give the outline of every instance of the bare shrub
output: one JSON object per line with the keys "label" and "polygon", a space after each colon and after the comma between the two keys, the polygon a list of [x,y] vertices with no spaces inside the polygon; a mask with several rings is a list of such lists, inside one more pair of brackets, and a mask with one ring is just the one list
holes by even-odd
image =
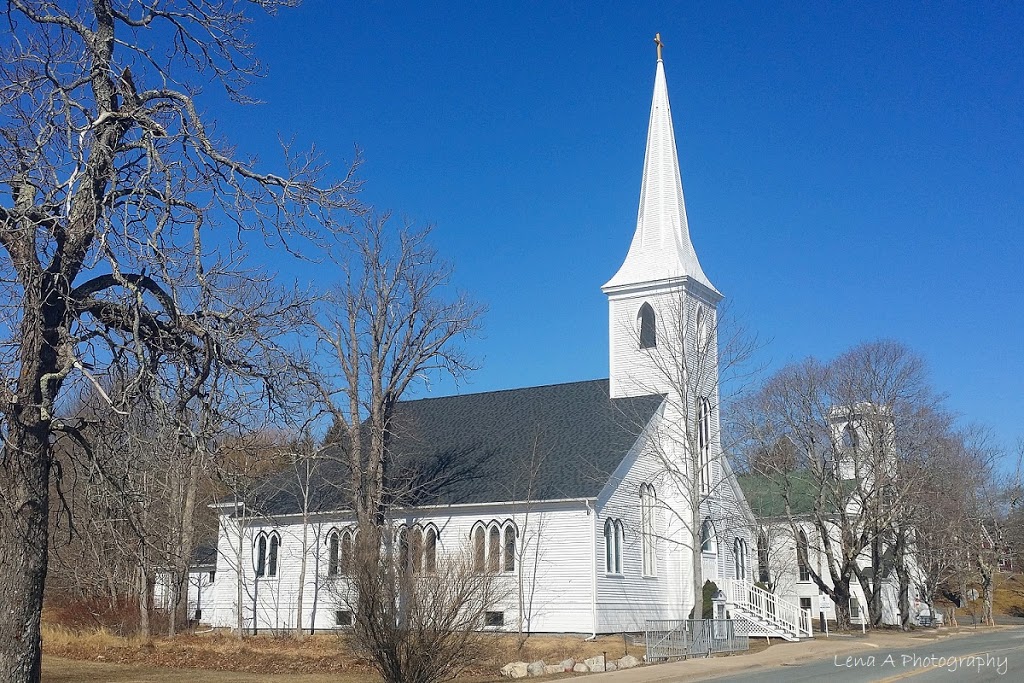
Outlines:
{"label": "bare shrub", "polygon": [[474,572],[472,558],[464,556],[437,556],[434,571],[424,571],[417,550],[390,543],[380,544],[381,536],[376,528],[359,532],[349,576],[334,586],[338,604],[352,615],[353,644],[388,683],[438,683],[452,679],[484,659],[490,634],[485,631],[487,613],[492,612],[509,592],[497,575]]}

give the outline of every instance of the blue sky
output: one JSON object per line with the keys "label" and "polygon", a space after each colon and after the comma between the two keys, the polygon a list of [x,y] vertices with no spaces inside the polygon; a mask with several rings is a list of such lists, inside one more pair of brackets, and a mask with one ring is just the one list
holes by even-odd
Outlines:
{"label": "blue sky", "polygon": [[[475,391],[607,377],[607,308],[599,288],[621,265],[634,230],[655,62],[652,34],[661,32],[692,238],[705,271],[746,323],[770,344],[761,353],[772,368],[811,355],[826,359],[862,341],[889,337],[906,343],[927,358],[935,385],[965,419],[990,425],[998,443],[1009,449],[1024,432],[1024,273],[1022,268],[1024,199],[1024,5],[1017,3],[503,3],[349,3],[309,0],[299,8],[257,23],[252,34],[269,75],[252,92],[267,102],[254,110],[215,110],[215,117],[239,148],[274,162],[278,137],[316,144],[341,168],[358,144],[365,154],[363,200],[416,221],[436,223],[435,244],[455,264],[458,284],[489,307],[483,336],[469,346],[483,365],[458,391]],[[456,388],[442,382],[430,391],[448,394]]]}

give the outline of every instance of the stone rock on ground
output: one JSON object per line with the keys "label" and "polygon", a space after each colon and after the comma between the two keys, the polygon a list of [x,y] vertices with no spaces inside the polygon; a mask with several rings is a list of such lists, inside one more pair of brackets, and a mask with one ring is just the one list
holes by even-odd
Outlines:
{"label": "stone rock on ground", "polygon": [[545,663],[541,660],[530,663],[527,667],[527,672],[529,676],[541,676],[545,674]]}
{"label": "stone rock on ground", "polygon": [[590,669],[588,665],[582,662],[578,662],[573,666],[572,671],[578,673],[589,673]]}
{"label": "stone rock on ground", "polygon": [[639,665],[639,661],[631,655],[626,655],[616,661],[617,668],[622,669],[626,669],[635,667]]}
{"label": "stone rock on ground", "polygon": [[[552,665],[545,665],[544,670],[544,674],[548,675],[565,672],[567,670],[561,664],[556,664]],[[568,670],[571,671],[571,666]]]}
{"label": "stone rock on ground", "polygon": [[597,656],[585,659],[583,663],[586,664],[590,671],[599,672],[604,670],[604,657],[603,656]]}
{"label": "stone rock on ground", "polygon": [[559,664],[564,672],[571,672],[576,663],[574,659],[570,658],[564,660]]}
{"label": "stone rock on ground", "polygon": [[513,679],[524,678],[528,676],[528,666],[527,662],[517,661],[505,665],[500,672],[503,677],[511,678]]}

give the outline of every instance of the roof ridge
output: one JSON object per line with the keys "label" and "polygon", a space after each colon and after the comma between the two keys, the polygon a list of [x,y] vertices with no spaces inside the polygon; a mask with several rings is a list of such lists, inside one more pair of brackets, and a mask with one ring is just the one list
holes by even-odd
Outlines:
{"label": "roof ridge", "polygon": [[585,380],[580,380],[565,382],[557,382],[546,384],[517,387],[512,387],[501,389],[495,389],[483,391],[454,394],[450,394],[442,396],[434,396],[402,400],[398,402],[404,404],[408,403],[475,396],[482,396],[490,394],[508,393],[510,392],[557,387],[578,384],[591,384],[601,382],[607,383],[610,381],[608,377]]}

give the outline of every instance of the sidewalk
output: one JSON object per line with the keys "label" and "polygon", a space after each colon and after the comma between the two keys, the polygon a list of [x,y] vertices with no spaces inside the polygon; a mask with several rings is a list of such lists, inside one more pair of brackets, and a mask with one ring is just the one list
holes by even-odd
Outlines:
{"label": "sidewalk", "polygon": [[764,668],[791,665],[876,649],[891,649],[917,646],[924,642],[940,640],[962,633],[971,633],[969,628],[907,633],[873,632],[866,636],[833,634],[831,638],[816,638],[811,641],[793,643],[784,641],[753,654],[700,658],[668,663],[651,665],[607,673],[590,674],[586,679],[595,683],[648,683],[710,680],[732,674]]}

